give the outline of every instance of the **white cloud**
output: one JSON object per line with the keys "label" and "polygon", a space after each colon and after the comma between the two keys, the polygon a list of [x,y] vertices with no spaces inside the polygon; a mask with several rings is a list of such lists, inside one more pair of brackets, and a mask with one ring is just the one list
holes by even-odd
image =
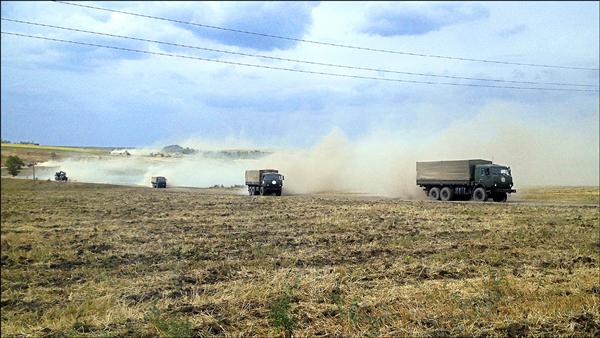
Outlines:
{"label": "white cloud", "polygon": [[[526,104],[529,108],[522,113],[547,124],[547,107],[556,107],[554,113],[564,121],[575,111],[578,117],[597,116],[598,96],[593,94],[538,92],[393,83],[302,74],[156,56],[134,57],[126,52],[114,54],[50,42],[2,36],[2,132],[4,137],[58,144],[143,145],[163,140],[198,136],[211,138],[244,137],[260,145],[279,144],[308,147],[337,126],[351,139],[365,135],[369,129],[416,130],[439,131],[455,120],[471,116],[491,102]],[[467,57],[568,65],[593,66],[598,64],[598,4],[594,3],[568,5],[554,3],[476,4],[489,10],[489,18],[450,25],[425,35],[385,37],[360,33],[368,3],[325,2],[311,9],[311,24],[302,27],[303,38],[369,47]],[[598,83],[598,72],[568,71],[462,62],[360,51],[301,43],[287,49],[262,50],[262,54],[332,63],[420,72],[533,81]],[[105,32],[194,45],[256,53],[253,49],[194,33],[180,25],[117,14],[109,14],[52,3],[13,3],[7,12],[3,4],[3,16],[11,17]],[[247,18],[260,22],[255,16],[232,15],[242,12],[238,3],[136,3],[101,3],[97,5],[153,15],[185,18],[182,13],[197,21],[224,25],[233,20],[242,25]],[[134,46],[141,49],[202,56],[249,63],[372,76],[382,76],[373,72],[343,70],[203,52],[144,43]],[[101,41],[84,34],[57,32],[48,29],[26,28],[26,32],[87,41]],[[53,118],[67,120],[79,126],[80,132],[71,132],[64,126],[49,123]],[[497,34],[525,24],[526,30],[507,39]],[[3,22],[2,29],[21,31],[25,26]],[[270,9],[265,12],[272,16],[289,17],[289,12]],[[424,79],[413,77],[385,74],[389,78]],[[247,29],[263,30],[261,26],[251,25]],[[117,40],[101,40],[105,43],[118,44]]]}
{"label": "white cloud", "polygon": [[439,30],[446,26],[478,20],[485,19],[489,16],[489,10],[485,7],[476,3],[418,3],[414,4],[410,3],[395,2],[393,3],[376,3],[372,4],[367,8],[366,17],[366,22],[362,29],[363,32],[373,35],[388,36],[405,35],[419,35]]}

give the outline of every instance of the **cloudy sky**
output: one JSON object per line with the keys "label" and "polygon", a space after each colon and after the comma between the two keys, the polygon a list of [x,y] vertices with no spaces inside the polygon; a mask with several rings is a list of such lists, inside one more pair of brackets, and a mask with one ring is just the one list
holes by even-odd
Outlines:
{"label": "cloudy sky", "polygon": [[[568,122],[581,129],[581,137],[598,134],[598,70],[588,70],[525,66],[455,60],[359,50],[251,35],[48,2],[2,2],[2,19],[12,19],[233,52],[377,69],[381,71],[338,68],[237,55],[117,38],[2,21],[2,31],[231,62],[376,78],[504,86],[589,89],[597,91],[571,92],[435,85],[309,74],[131,52],[41,40],[3,34],[1,41],[1,138],[14,141],[27,140],[56,145],[143,146],[189,139],[236,140],[261,147],[309,147],[336,129],[352,140],[376,133],[442,133],[448,126],[479,119],[482,114],[495,115],[494,123],[503,124],[502,116],[518,119],[520,124],[558,126]],[[442,2],[404,3],[280,2],[96,2],[89,5],[202,24],[308,40],[421,54],[598,69],[599,59],[599,2],[526,2],[510,3]],[[593,87],[487,82],[397,74],[381,70],[533,82],[584,84]],[[591,138],[591,152],[598,153],[597,137]]]}

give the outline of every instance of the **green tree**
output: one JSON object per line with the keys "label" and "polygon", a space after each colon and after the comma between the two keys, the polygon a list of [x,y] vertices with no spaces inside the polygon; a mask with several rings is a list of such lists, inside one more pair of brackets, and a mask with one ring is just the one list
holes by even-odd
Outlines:
{"label": "green tree", "polygon": [[21,171],[22,166],[26,165],[25,164],[22,159],[21,159],[17,156],[8,156],[8,157],[5,163],[8,171],[10,175],[15,176]]}

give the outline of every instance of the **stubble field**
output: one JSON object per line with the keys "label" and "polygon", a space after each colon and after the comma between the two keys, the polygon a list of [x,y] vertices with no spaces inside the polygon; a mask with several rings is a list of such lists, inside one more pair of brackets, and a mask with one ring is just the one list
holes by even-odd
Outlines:
{"label": "stubble field", "polygon": [[[204,190],[163,190],[115,186],[2,179],[1,208],[1,305],[2,335],[65,336],[241,336],[320,336],[461,335],[484,336],[559,335],[587,336],[600,334],[599,231],[598,189],[588,188],[582,201],[593,204],[543,203],[439,203],[333,195],[254,197]],[[578,189],[573,189],[566,201],[577,201]]]}
{"label": "stubble field", "polygon": [[12,144],[2,143],[0,146],[0,165],[4,166],[6,159],[10,156],[17,156],[23,160],[25,164],[45,162],[51,160],[59,160],[72,157],[83,157],[109,155],[110,151],[110,148],[105,148],[91,147],[87,148],[83,147],[46,146],[42,145],[24,144]]}

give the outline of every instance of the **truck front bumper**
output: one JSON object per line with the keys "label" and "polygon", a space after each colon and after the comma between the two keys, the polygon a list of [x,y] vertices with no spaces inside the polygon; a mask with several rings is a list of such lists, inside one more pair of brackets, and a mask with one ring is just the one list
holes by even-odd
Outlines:
{"label": "truck front bumper", "polygon": [[516,193],[516,189],[506,188],[497,188],[492,190],[495,192],[512,193]]}

